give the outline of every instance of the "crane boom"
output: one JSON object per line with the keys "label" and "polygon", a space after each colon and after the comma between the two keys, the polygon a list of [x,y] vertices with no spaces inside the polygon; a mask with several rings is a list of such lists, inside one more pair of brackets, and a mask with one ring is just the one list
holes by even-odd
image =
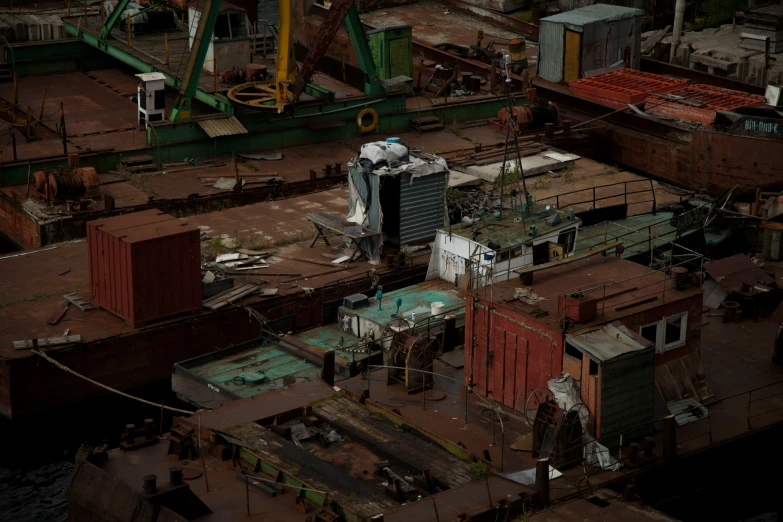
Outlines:
{"label": "crane boom", "polygon": [[379,82],[375,64],[355,5],[354,0],[334,0],[332,4],[304,61],[291,91],[294,101],[298,99],[315,71],[318,62],[326,52],[344,19],[361,68],[364,74],[365,94],[369,96],[380,96],[386,93]]}

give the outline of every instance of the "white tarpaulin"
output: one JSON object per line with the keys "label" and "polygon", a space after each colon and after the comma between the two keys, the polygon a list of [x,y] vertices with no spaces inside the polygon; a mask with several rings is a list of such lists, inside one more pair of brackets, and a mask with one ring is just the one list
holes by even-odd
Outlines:
{"label": "white tarpaulin", "polygon": [[[616,471],[620,469],[621,465],[618,461],[611,456],[609,449],[598,442],[587,432],[587,424],[588,420],[587,416],[580,413],[580,422],[583,428],[583,434],[585,442],[584,451],[585,462],[589,465],[595,465],[599,466],[606,471]],[[577,388],[575,380],[568,374],[563,375],[547,382],[547,385],[559,407],[564,410],[568,411],[578,404],[582,404],[579,390]]]}

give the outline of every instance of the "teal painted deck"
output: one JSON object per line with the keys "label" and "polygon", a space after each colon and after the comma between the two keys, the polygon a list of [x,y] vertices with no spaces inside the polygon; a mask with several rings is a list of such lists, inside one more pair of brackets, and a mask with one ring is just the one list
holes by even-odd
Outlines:
{"label": "teal painted deck", "polygon": [[[193,374],[222,389],[241,397],[246,398],[275,389],[285,387],[291,384],[318,378],[320,374],[320,367],[310,362],[294,356],[273,344],[248,349],[227,357],[213,360],[186,369]],[[255,378],[258,371],[262,371],[266,377],[261,383],[255,384],[241,381],[240,375]]]}
{"label": "teal painted deck", "polygon": [[296,334],[295,338],[321,351],[334,350],[337,358],[342,358],[348,362],[364,359],[368,357],[368,353],[354,353],[344,350],[338,349],[339,342],[341,337],[343,338],[343,347],[348,349],[357,348],[359,339],[350,333],[340,330],[336,324],[331,324],[323,326],[317,327]]}
{"label": "teal painted deck", "polygon": [[[375,298],[370,299],[370,306],[356,310],[350,311],[359,317],[377,324],[384,325],[388,324],[392,319],[391,315],[396,313],[396,301],[398,297],[402,298],[402,304],[399,311],[406,319],[410,318],[412,312],[416,311],[416,322],[431,316],[431,303],[436,302],[444,302],[444,312],[451,312],[456,314],[458,318],[464,315],[465,299],[457,290],[451,289],[449,284],[439,280],[422,283],[394,291],[383,295],[382,300],[383,310],[378,310],[378,304]],[[442,319],[441,315],[438,319]]]}

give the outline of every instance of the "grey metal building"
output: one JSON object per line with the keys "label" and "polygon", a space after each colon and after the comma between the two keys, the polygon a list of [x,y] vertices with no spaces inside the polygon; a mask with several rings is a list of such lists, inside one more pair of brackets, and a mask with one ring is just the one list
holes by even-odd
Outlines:
{"label": "grey metal building", "polygon": [[586,7],[540,19],[538,68],[537,75],[544,80],[557,83],[574,81],[580,78],[623,67],[639,69],[641,57],[641,27],[643,10],[604,4],[595,4]]}

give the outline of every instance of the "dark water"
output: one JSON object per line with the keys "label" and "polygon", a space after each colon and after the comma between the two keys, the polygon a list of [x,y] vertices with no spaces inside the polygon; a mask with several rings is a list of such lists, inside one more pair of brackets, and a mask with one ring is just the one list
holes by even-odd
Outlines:
{"label": "dark water", "polygon": [[16,522],[38,521],[43,522],[66,522],[68,507],[64,493],[64,489],[68,482],[73,466],[72,462],[61,460],[42,465],[30,470],[20,469],[0,469],[0,511],[4,520],[12,520]]}
{"label": "dark water", "polygon": [[[0,520],[19,521],[67,522],[67,503],[64,492],[69,483],[75,454],[81,444],[97,445],[105,442],[112,448],[117,447],[126,424],[131,423],[142,427],[144,418],[152,418],[156,425],[160,425],[161,413],[159,408],[150,407],[126,398],[111,396],[76,405],[21,423],[0,422]],[[171,385],[167,382],[133,391],[134,395],[159,403],[163,400],[168,405],[185,409],[187,405],[176,400],[170,389]],[[172,415],[167,412],[163,419],[164,432],[171,426]]]}

